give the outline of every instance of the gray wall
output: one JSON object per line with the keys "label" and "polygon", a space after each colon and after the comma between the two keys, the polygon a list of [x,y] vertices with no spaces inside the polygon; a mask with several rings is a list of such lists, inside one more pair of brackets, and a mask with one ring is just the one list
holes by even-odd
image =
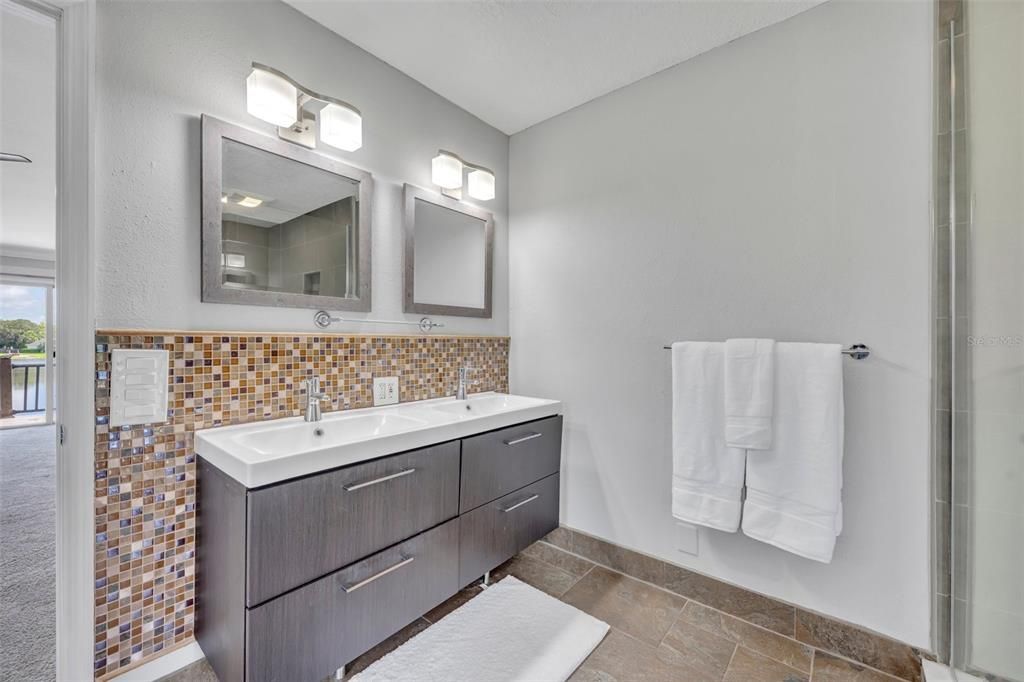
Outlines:
{"label": "gray wall", "polygon": [[[834,0],[514,135],[511,142],[511,249],[512,391],[563,399],[566,426],[562,522],[589,533],[926,647],[929,643],[930,210],[933,10],[926,2],[848,2]],[[866,362],[844,361],[846,403],[845,522],[832,565],[813,563],[737,534],[700,531],[698,557],[678,551],[686,537],[670,516],[670,357],[661,347],[674,340],[712,340],[738,336],[869,344],[874,354]]]}
{"label": "gray wall", "polygon": [[[100,0],[97,21],[97,232],[97,323],[98,327],[313,331],[312,311],[200,303],[200,156],[199,116],[204,113],[272,135],[274,128],[246,114],[244,82],[253,60],[276,67],[310,88],[350,101],[361,109],[364,117],[364,147],[353,153],[325,151],[373,173],[376,181],[373,207],[373,318],[402,318],[401,210],[403,181],[430,188],[430,161],[439,148],[450,149],[497,172],[497,199],[482,204],[496,214],[494,319],[445,318],[446,332],[506,334],[508,329],[507,244],[507,137],[381,61],[279,2],[129,2]],[[346,331],[409,331],[408,327],[361,326],[345,326]]]}

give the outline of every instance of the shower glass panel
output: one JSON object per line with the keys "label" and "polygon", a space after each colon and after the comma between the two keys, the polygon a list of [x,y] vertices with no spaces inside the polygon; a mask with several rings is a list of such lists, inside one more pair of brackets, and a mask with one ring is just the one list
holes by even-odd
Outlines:
{"label": "shower glass panel", "polygon": [[954,144],[953,172],[969,178],[953,196],[953,288],[953,415],[953,654],[955,667],[1019,682],[1024,682],[1024,3],[1017,0],[967,0],[963,39],[954,42],[955,74],[966,81],[957,89],[965,101],[954,105],[953,116],[963,127],[963,135]]}

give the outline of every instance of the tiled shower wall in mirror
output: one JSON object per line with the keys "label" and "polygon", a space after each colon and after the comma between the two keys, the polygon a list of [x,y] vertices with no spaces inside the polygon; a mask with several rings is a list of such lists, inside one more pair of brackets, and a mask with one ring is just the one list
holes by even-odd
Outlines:
{"label": "tiled shower wall in mirror", "polygon": [[[474,391],[508,391],[508,337],[312,335],[108,330],[96,332],[94,672],[97,678],[108,678],[159,653],[191,641],[195,613],[196,470],[193,437],[196,430],[222,425],[299,415],[302,409],[301,380],[311,376],[321,377],[323,390],[334,400],[330,410],[371,406],[373,376],[399,376],[401,402],[453,395],[459,366],[476,367]],[[169,353],[169,383],[168,422],[115,428],[108,425],[110,353],[115,348],[166,349]]]}

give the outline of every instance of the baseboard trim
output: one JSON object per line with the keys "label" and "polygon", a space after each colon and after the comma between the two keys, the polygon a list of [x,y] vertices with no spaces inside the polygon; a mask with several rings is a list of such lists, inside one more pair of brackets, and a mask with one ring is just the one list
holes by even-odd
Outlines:
{"label": "baseboard trim", "polygon": [[107,679],[111,682],[154,682],[206,657],[199,645],[194,639],[176,648],[154,658],[149,659],[137,666],[119,672],[114,676]]}

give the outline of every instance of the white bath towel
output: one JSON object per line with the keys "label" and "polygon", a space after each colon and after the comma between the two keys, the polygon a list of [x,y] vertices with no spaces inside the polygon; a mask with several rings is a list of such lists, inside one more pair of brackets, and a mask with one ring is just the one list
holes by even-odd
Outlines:
{"label": "white bath towel", "polygon": [[826,563],[831,561],[836,539],[842,527],[841,499],[844,415],[841,348],[834,344],[777,343],[775,349],[775,376],[774,431],[772,448],[748,457],[746,472],[746,497],[743,509],[743,532],[749,536],[807,558]]}
{"label": "white bath towel", "polygon": [[728,339],[725,344],[724,394],[725,408],[725,440],[727,446],[751,450],[767,450],[772,444],[773,395],[774,387],[774,341],[770,339]]}
{"label": "white bath towel", "polygon": [[724,432],[724,343],[678,342],[672,345],[673,425],[673,515],[680,520],[734,533],[740,526],[745,450],[726,447]]}

